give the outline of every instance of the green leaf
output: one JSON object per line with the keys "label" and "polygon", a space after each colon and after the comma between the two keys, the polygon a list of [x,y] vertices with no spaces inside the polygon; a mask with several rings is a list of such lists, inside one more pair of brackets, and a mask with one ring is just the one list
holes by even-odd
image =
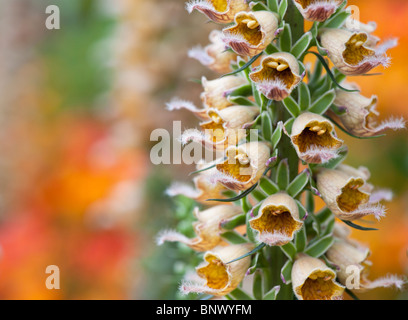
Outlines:
{"label": "green leaf", "polygon": [[311,102],[311,98],[310,91],[308,85],[303,82],[299,85],[298,89],[299,99],[299,104],[298,102],[301,111],[306,111],[310,106]]}
{"label": "green leaf", "polygon": [[246,213],[252,209],[252,207],[249,201],[248,197],[245,197],[241,199],[241,207],[244,213]]}
{"label": "green leaf", "polygon": [[249,222],[252,217],[256,217],[258,214],[261,204],[262,203],[257,204],[257,205],[247,212],[246,217],[246,234],[248,238],[251,242],[255,242],[256,241],[255,232],[251,227]]}
{"label": "green leaf", "polygon": [[253,298],[246,293],[240,288],[237,288],[228,294],[237,300],[253,300]]}
{"label": "green leaf", "polygon": [[276,286],[274,287],[264,295],[263,300],[276,300],[278,294],[280,290],[280,286]]}
{"label": "green leaf", "polygon": [[269,55],[275,53],[280,52],[279,48],[277,47],[272,43],[271,43],[266,47],[265,52]]}
{"label": "green leaf", "polygon": [[288,112],[295,118],[299,116],[301,110],[300,107],[294,99],[290,96],[289,96],[283,100],[283,103]]}
{"label": "green leaf", "polygon": [[250,100],[245,97],[241,96],[231,96],[227,98],[228,100],[229,101],[234,104],[244,106],[255,106],[254,102]]}
{"label": "green leaf", "polygon": [[288,6],[288,0],[281,0],[280,5],[279,3],[278,13],[281,18],[282,19],[283,19],[286,13]]}
{"label": "green leaf", "polygon": [[252,94],[252,88],[251,84],[247,84],[242,86],[241,86],[232,90],[227,92],[227,96],[245,96],[245,97],[253,95]]}
{"label": "green leaf", "polygon": [[266,141],[270,141],[272,137],[273,128],[272,127],[272,120],[270,117],[269,113],[266,111],[264,112],[263,112],[261,116],[262,124],[262,134],[264,138]]}
{"label": "green leaf", "polygon": [[288,186],[286,190],[289,195],[294,198],[302,192],[307,184],[308,184],[309,178],[309,173],[304,171],[298,175]]}
{"label": "green leaf", "polygon": [[299,211],[299,216],[303,221],[307,216],[308,218],[308,213],[306,209],[304,207],[300,201],[296,200],[295,200],[297,204]]}
{"label": "green leaf", "polygon": [[256,86],[255,82],[253,82],[251,83],[252,87],[253,95],[255,102],[257,106],[261,106],[262,104],[261,94],[259,92]]}
{"label": "green leaf", "polygon": [[250,9],[253,11],[268,11],[269,8],[264,4],[262,2],[258,2]]}
{"label": "green leaf", "polygon": [[226,230],[232,230],[239,226],[244,225],[246,222],[246,214],[243,213],[232,218],[222,221],[220,225],[221,227],[222,228]]}
{"label": "green leaf", "polygon": [[296,234],[295,239],[295,244],[297,252],[303,252],[303,251],[305,248],[307,243],[307,239],[306,228],[304,225]]}
{"label": "green leaf", "polygon": [[[291,28],[289,24],[285,23],[284,28],[279,37],[279,40],[281,51],[289,52],[291,51],[292,43],[292,39]],[[287,0],[284,1],[287,3]],[[283,3],[282,1],[281,6]]]}
{"label": "green leaf", "polygon": [[270,140],[272,144],[272,150],[275,150],[277,146],[281,139],[282,135],[283,127],[283,123],[280,121],[277,125],[277,126]]}
{"label": "green leaf", "polygon": [[261,252],[259,251],[256,253],[255,253],[254,257],[251,262],[251,264],[247,271],[248,276],[249,275],[254,273],[261,265],[262,264],[260,260]]}
{"label": "green leaf", "polygon": [[221,78],[226,76],[233,75],[245,70],[246,69],[254,63],[263,53],[264,52],[262,52],[257,55],[253,57],[246,63],[242,66],[236,70],[235,70],[232,72],[222,75]]}
{"label": "green leaf", "polygon": [[278,0],[267,0],[267,5],[270,10],[271,11],[277,13],[278,13],[278,7],[279,9]]}
{"label": "green leaf", "polygon": [[307,32],[294,44],[291,50],[292,55],[296,57],[298,59],[304,54],[307,49],[308,51],[311,42],[313,38],[311,33],[309,32]]}
{"label": "green leaf", "polygon": [[328,221],[327,226],[326,226],[324,231],[322,235],[324,236],[328,235],[332,235],[333,233],[334,228],[335,224],[335,219],[333,214]]}
{"label": "green leaf", "polygon": [[263,191],[256,189],[252,191],[251,196],[252,196],[258,201],[263,201],[267,196]]}
{"label": "green leaf", "polygon": [[241,244],[248,243],[247,239],[238,233],[234,231],[227,231],[223,233],[222,232],[221,236],[223,239],[232,244]]}
{"label": "green leaf", "polygon": [[348,152],[348,150],[346,146],[344,146],[339,152],[337,157],[330,160],[327,163],[320,165],[325,168],[332,169],[336,168],[338,165],[342,163],[347,156]]}
{"label": "green leaf", "polygon": [[324,208],[320,210],[320,211],[315,214],[317,220],[318,220],[320,224],[323,224],[329,220],[333,215],[331,211],[328,207],[324,207]]}
{"label": "green leaf", "polygon": [[281,278],[284,283],[288,285],[289,284],[291,283],[291,275],[293,264],[294,263],[290,260],[287,260],[287,261],[284,265],[281,270]]}
{"label": "green leaf", "polygon": [[289,168],[287,159],[283,159],[279,164],[277,170],[277,175],[276,179],[277,185],[278,185],[280,190],[286,190],[286,189],[289,184]]}
{"label": "green leaf", "polygon": [[259,268],[257,271],[256,269],[253,279],[253,295],[256,300],[262,300],[263,298],[263,279],[262,272]]}
{"label": "green leaf", "polygon": [[295,120],[295,118],[290,118],[292,119],[287,120],[284,125],[285,128],[289,135],[290,134],[291,134],[293,124]]}
{"label": "green leaf", "polygon": [[353,228],[358,230],[367,231],[377,231],[378,229],[373,228],[369,228],[365,227],[355,224],[350,221],[341,220],[344,222],[344,223]]}
{"label": "green leaf", "polygon": [[260,187],[266,194],[271,195],[276,193],[280,191],[279,186],[272,181],[268,178],[264,176],[262,176],[259,182],[259,185]]}
{"label": "green leaf", "polygon": [[350,16],[350,12],[344,11],[342,11],[337,14],[333,15],[330,19],[326,20],[321,27],[322,28],[332,28],[336,29],[342,27],[346,21],[349,16]]}
{"label": "green leaf", "polygon": [[326,235],[313,243],[305,250],[305,253],[310,256],[313,257],[317,258],[321,256],[331,247],[334,242],[334,238],[330,235]]}
{"label": "green leaf", "polygon": [[320,115],[325,113],[330,107],[334,101],[336,97],[336,95],[334,89],[333,89],[322,95],[319,99],[315,101],[309,109],[308,111]]}
{"label": "green leaf", "polygon": [[296,255],[297,251],[297,250],[295,246],[292,242],[290,242],[280,247],[284,254],[292,261],[293,261]]}

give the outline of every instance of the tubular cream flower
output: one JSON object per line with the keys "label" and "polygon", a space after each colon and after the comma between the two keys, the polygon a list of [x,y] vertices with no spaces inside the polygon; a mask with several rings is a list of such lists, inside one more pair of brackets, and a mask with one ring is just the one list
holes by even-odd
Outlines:
{"label": "tubular cream flower", "polygon": [[218,79],[212,80],[207,80],[204,76],[202,79],[202,83],[204,90],[200,96],[203,103],[207,108],[214,108],[220,110],[228,107],[234,104],[228,100],[227,95],[228,92],[241,86],[247,84],[247,80],[242,77],[230,75]]}
{"label": "tubular cream flower", "polygon": [[259,107],[237,106],[233,106],[222,110],[210,109],[207,111],[209,120],[200,124],[200,126],[203,132],[195,129],[186,130],[182,135],[180,139],[183,144],[193,141],[201,143],[206,147],[209,147],[218,150],[222,150],[231,145],[235,145],[242,139],[246,137],[247,131],[242,127],[253,120],[259,113]]}
{"label": "tubular cream flower", "polygon": [[[215,205],[220,202],[206,201],[208,199],[223,199],[227,197],[222,193],[228,190],[228,189],[220,183],[215,183],[210,181],[209,178],[217,174],[217,170],[214,166],[213,168],[203,171],[193,178],[194,187],[184,183],[178,182],[173,183],[166,191],[166,194],[173,197],[173,196],[182,195],[195,200],[203,204],[208,205]],[[201,163],[197,165],[197,170],[201,170],[212,166],[212,163]]]}
{"label": "tubular cream flower", "polygon": [[333,124],[321,115],[306,112],[297,117],[293,124],[291,135],[290,134],[291,140],[300,159],[306,162],[319,164],[324,163],[338,156],[339,149],[343,145],[343,141],[336,137]]}
{"label": "tubular cream flower", "polygon": [[402,118],[396,119],[391,118],[391,119],[378,123],[378,119],[379,113],[376,109],[378,98],[373,95],[370,99],[356,92],[347,92],[343,90],[336,90],[336,98],[333,105],[346,109],[345,113],[341,115],[337,115],[333,112],[329,113],[334,118],[339,120],[347,130],[354,135],[361,137],[368,137],[378,135],[383,133],[388,129],[396,130],[405,128],[405,122]]}
{"label": "tubular cream flower", "polygon": [[303,222],[299,217],[299,212],[296,202],[290,196],[285,193],[277,193],[266,198],[261,205],[258,216],[249,220],[250,225],[254,230],[258,231],[257,240],[272,246],[281,246],[286,244],[293,239],[295,232],[302,228]]}
{"label": "tubular cream flower", "polygon": [[218,30],[213,30],[209,36],[211,43],[204,48],[198,47],[193,48],[188,52],[188,56],[197,60],[202,64],[215,72],[223,74],[228,73],[232,71],[231,66],[231,62],[236,61],[238,56],[235,52],[230,51],[226,50],[226,44],[221,40],[222,32]]}
{"label": "tubular cream flower", "polygon": [[252,81],[254,81],[259,91],[269,99],[279,101],[283,100],[290,95],[292,91],[302,80],[302,78],[299,74],[299,65],[296,58],[290,53],[279,52],[270,55],[264,58],[261,63],[261,67],[257,71],[253,72],[249,75]]}
{"label": "tubular cream flower", "polygon": [[251,142],[237,146],[231,146],[225,151],[226,159],[221,163],[216,165],[217,173],[210,179],[214,182],[223,184],[228,188],[236,191],[248,189],[258,182],[266,168],[266,164],[269,158],[271,150],[269,146],[265,143],[259,142]]}
{"label": "tubular cream flower", "polygon": [[403,286],[405,281],[396,276],[392,275],[388,276],[372,281],[368,280],[369,271],[372,264],[368,259],[370,252],[368,248],[364,248],[356,242],[352,242],[338,239],[326,253],[326,257],[339,268],[337,274],[339,281],[350,289],[363,291],[380,287],[389,287],[394,286],[400,290]]}
{"label": "tubular cream flower", "polygon": [[266,11],[257,11],[255,12],[240,12],[235,17],[235,25],[224,29],[223,31],[224,37],[223,39],[226,44],[234,50],[237,54],[245,56],[254,56],[262,52],[271,42],[274,38],[277,30],[279,21],[278,16],[274,13]]}
{"label": "tubular cream flower", "polygon": [[297,258],[292,269],[291,275],[293,290],[296,296],[300,300],[341,300],[345,288],[335,281],[336,277],[336,273],[323,262],[319,259],[308,256],[304,254],[300,254]]}
{"label": "tubular cream flower", "polygon": [[240,207],[233,205],[219,205],[200,212],[198,208],[194,208],[194,214],[198,221],[193,223],[193,227],[196,234],[196,237],[192,239],[186,237],[178,232],[171,230],[166,230],[161,232],[158,237],[157,240],[158,245],[162,245],[165,241],[182,242],[194,250],[199,251],[207,251],[212,249],[223,242],[223,241],[219,234],[224,230],[220,227],[222,221],[233,217],[242,212]]}
{"label": "tubular cream flower", "polygon": [[204,256],[204,262],[195,269],[202,281],[192,282],[183,282],[180,287],[181,292],[185,294],[192,292],[199,293],[205,293],[217,296],[222,296],[227,294],[237,288],[245,276],[246,272],[250,265],[251,259],[249,256],[234,262],[227,263],[246,254],[254,248],[254,244],[245,244],[233,245],[221,248],[217,248],[212,251],[206,252]]}
{"label": "tubular cream flower", "polygon": [[385,54],[388,49],[396,45],[395,40],[388,42],[381,46],[375,48],[368,45],[372,45],[372,41],[367,42],[369,38],[368,34],[364,32],[353,32],[342,29],[323,29],[320,35],[320,41],[322,46],[327,50],[329,58],[330,58],[336,68],[345,75],[359,75],[364,74],[376,67],[380,65],[387,67],[391,61]]}
{"label": "tubular cream flower", "polygon": [[186,10],[190,13],[194,10],[198,10],[204,14],[213,21],[220,23],[228,23],[233,22],[235,14],[241,11],[245,11],[249,10],[249,6],[247,0],[190,0],[186,5]]}
{"label": "tubular cream flower", "polygon": [[327,206],[339,219],[349,221],[355,220],[373,214],[378,220],[385,215],[385,207],[381,205],[377,202],[384,199],[379,198],[373,199],[371,198],[373,186],[366,181],[369,177],[367,169],[363,168],[356,169],[345,165],[341,165],[335,169],[322,169],[317,175],[317,187],[322,196]]}
{"label": "tubular cream flower", "polygon": [[293,0],[294,3],[303,16],[306,20],[313,21],[322,22],[328,19],[337,9],[345,0]]}

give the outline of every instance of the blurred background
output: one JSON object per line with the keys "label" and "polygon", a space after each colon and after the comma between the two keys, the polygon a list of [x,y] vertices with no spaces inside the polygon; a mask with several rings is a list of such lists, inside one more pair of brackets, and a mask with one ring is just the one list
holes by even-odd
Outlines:
{"label": "blurred background", "polygon": [[[204,75],[211,79],[219,77],[187,57],[187,50],[198,44],[207,45],[210,30],[221,27],[208,21],[199,13],[187,14],[182,0],[0,0],[0,288],[0,299],[176,299],[180,277],[189,266],[194,267],[198,262],[197,257],[187,248],[173,243],[157,248],[153,240],[159,230],[171,227],[191,234],[191,209],[195,204],[185,198],[170,199],[163,193],[173,180],[189,181],[188,174],[194,167],[183,165],[152,165],[149,158],[150,149],[156,142],[150,142],[150,132],[156,128],[165,128],[171,132],[173,120],[183,120],[183,128],[196,127],[197,121],[187,112],[167,112],[164,104],[176,96],[199,103],[200,85],[192,81]],[[349,165],[365,165],[372,171],[372,184],[395,190],[395,200],[388,205],[388,216],[380,222],[378,232],[354,232],[354,236],[371,247],[373,266],[370,274],[372,279],[391,273],[408,274],[408,139],[406,131],[400,131],[378,140],[356,140],[340,134],[350,148]],[[398,47],[390,51],[393,65],[378,77],[355,77],[365,95],[379,95],[379,112],[385,117],[392,115],[408,117],[408,2],[404,0],[361,0],[348,2],[361,8],[361,22],[376,21],[378,25],[377,36],[384,38],[396,36],[400,39]],[[61,289],[49,291],[45,285],[47,265],[56,265],[60,268]],[[45,25],[47,5],[58,5],[61,15],[60,30],[48,30]],[[360,298],[375,299],[407,299],[406,295],[387,289],[363,293]]]}

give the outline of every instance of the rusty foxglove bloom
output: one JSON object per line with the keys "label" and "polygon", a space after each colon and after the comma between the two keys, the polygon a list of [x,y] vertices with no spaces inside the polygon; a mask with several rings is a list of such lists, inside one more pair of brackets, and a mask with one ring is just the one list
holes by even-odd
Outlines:
{"label": "rusty foxglove bloom", "polygon": [[186,10],[190,13],[194,10],[198,10],[204,14],[213,21],[220,23],[229,23],[233,21],[235,14],[241,11],[245,11],[249,10],[249,6],[247,0],[190,0],[186,5]]}
{"label": "rusty foxglove bloom", "polygon": [[386,51],[397,44],[393,41],[387,42],[380,46],[372,47],[372,41],[368,41],[369,37],[367,33],[363,32],[353,32],[343,29],[323,29],[320,35],[321,46],[326,49],[330,59],[338,70],[346,75],[359,75],[364,74],[376,67],[382,65],[385,67],[389,66],[390,62],[390,58],[386,56]]}
{"label": "rusty foxglove bloom", "polygon": [[185,244],[194,250],[199,251],[208,251],[221,244],[223,241],[220,235],[223,231],[221,227],[221,222],[237,215],[242,212],[240,207],[233,205],[217,205],[201,212],[198,208],[194,208],[194,214],[198,221],[193,223],[193,227],[196,234],[195,238],[191,239],[173,230],[165,230],[160,233],[157,239],[157,243],[160,245],[166,241],[181,242]]}
{"label": "rusty foxglove bloom", "polygon": [[218,150],[222,150],[231,145],[235,145],[242,139],[246,137],[247,133],[243,126],[251,122],[259,113],[259,107],[237,106],[233,106],[222,110],[210,109],[207,112],[209,120],[200,124],[202,131],[191,129],[185,131],[180,138],[183,145],[193,141],[201,143],[206,147]]}
{"label": "rusty foxglove bloom", "polygon": [[327,267],[325,263],[319,259],[308,256],[304,254],[299,254],[294,263],[291,274],[293,290],[296,296],[300,300],[341,300],[345,288],[340,284],[335,281],[336,277],[336,273],[331,269]]}
{"label": "rusty foxglove bloom", "polygon": [[328,19],[337,9],[345,0],[293,0],[294,3],[303,16],[306,20],[313,21],[322,22]]}
{"label": "rusty foxglove bloom", "polygon": [[167,195],[173,197],[178,195],[182,195],[195,200],[203,204],[208,205],[214,205],[219,204],[219,202],[205,201],[208,199],[223,199],[227,197],[222,193],[228,190],[228,189],[220,183],[215,183],[209,180],[211,177],[218,173],[216,168],[211,166],[214,164],[212,163],[198,163],[197,166],[197,170],[202,170],[211,167],[211,169],[205,170],[201,172],[193,178],[194,187],[188,184],[180,182],[176,182],[171,185],[166,191]]}
{"label": "rusty foxglove bloom", "polygon": [[258,182],[266,168],[266,164],[269,158],[271,150],[267,144],[262,142],[251,142],[244,144],[227,148],[225,154],[225,160],[219,164],[216,165],[217,173],[210,179],[216,183],[220,183],[224,185],[228,188],[236,191],[248,189]]}
{"label": "rusty foxglove bloom", "polygon": [[299,65],[296,58],[292,54],[281,52],[272,54],[264,58],[261,63],[261,67],[250,75],[251,80],[255,82],[258,90],[269,99],[279,101],[283,100],[290,95],[293,90],[302,80],[302,76],[299,75]]}
{"label": "rusty foxglove bloom", "polygon": [[354,135],[361,137],[368,137],[378,135],[383,133],[388,129],[396,130],[405,128],[405,121],[400,118],[393,118],[380,122],[378,121],[379,113],[376,109],[378,100],[376,95],[369,98],[355,92],[347,92],[343,90],[336,90],[336,98],[334,102],[335,106],[345,109],[345,113],[341,115],[337,115],[333,112],[329,112],[333,118],[337,118],[345,128],[348,131]]}
{"label": "rusty foxglove bloom", "polygon": [[258,216],[249,220],[251,228],[257,231],[257,240],[272,246],[282,246],[293,240],[294,234],[303,226],[303,222],[299,217],[299,213],[297,205],[293,198],[285,193],[277,193],[266,198],[263,202],[259,210]]}
{"label": "rusty foxglove bloom", "polygon": [[374,215],[378,220],[385,215],[385,207],[378,202],[382,200],[387,200],[384,192],[381,192],[374,196],[373,190],[373,186],[367,182],[369,175],[368,170],[364,168],[356,169],[345,165],[341,165],[335,169],[322,169],[317,175],[317,187],[321,195],[327,206],[339,219],[349,221],[356,220],[368,215]]}
{"label": "rusty foxglove bloom", "polygon": [[228,100],[227,93],[232,90],[244,85],[248,83],[246,79],[242,77],[236,76],[230,75],[232,76],[226,76],[218,79],[212,80],[207,80],[204,76],[202,79],[202,83],[204,91],[200,96],[203,103],[207,108],[214,108],[220,110],[228,107],[234,104]]}
{"label": "rusty foxglove bloom", "polygon": [[226,44],[221,40],[222,32],[218,30],[214,30],[210,33],[209,38],[212,43],[203,48],[199,46],[193,48],[188,52],[188,56],[197,60],[202,64],[212,70],[218,73],[223,74],[228,73],[232,71],[231,67],[231,63],[236,61],[238,56],[236,53],[226,49]]}
{"label": "rusty foxglove bloom", "polygon": [[216,248],[212,251],[206,252],[204,256],[204,262],[196,268],[197,275],[202,279],[191,282],[183,282],[180,287],[181,292],[185,294],[192,292],[199,293],[205,293],[217,296],[222,296],[227,294],[238,287],[245,276],[246,272],[250,265],[251,259],[249,256],[234,262],[227,263],[246,254],[254,248],[254,244],[246,244],[232,245],[221,248]]}
{"label": "rusty foxglove bloom", "polygon": [[297,117],[293,124],[292,131],[290,137],[300,159],[308,163],[315,163],[317,164],[324,163],[338,156],[339,149],[343,145],[343,141],[336,137],[333,124],[327,119],[320,115],[308,112],[306,112]]}
{"label": "rusty foxglove bloom", "polygon": [[370,255],[370,250],[362,246],[355,241],[348,241],[341,239],[337,239],[330,249],[325,253],[329,261],[338,267],[337,275],[340,282],[341,283],[350,289],[363,291],[380,287],[389,287],[394,286],[400,290],[403,286],[405,281],[395,275],[391,275],[372,281],[368,279],[370,268],[372,264],[368,259]]}
{"label": "rusty foxglove bloom", "polygon": [[276,14],[266,11],[258,11],[254,12],[240,12],[235,17],[235,25],[224,29],[223,31],[224,37],[224,42],[239,55],[248,56],[254,56],[262,52],[271,42],[274,38],[278,27],[279,20]]}

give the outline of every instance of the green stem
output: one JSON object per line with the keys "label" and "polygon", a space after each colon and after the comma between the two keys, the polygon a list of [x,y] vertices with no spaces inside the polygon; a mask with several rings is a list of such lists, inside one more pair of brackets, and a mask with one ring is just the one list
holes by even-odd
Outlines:
{"label": "green stem", "polygon": [[291,27],[292,35],[292,44],[296,43],[296,42],[299,38],[303,36],[304,32],[304,21],[303,17],[293,2],[294,1],[288,1],[288,7],[286,13],[284,17],[285,22],[289,23]]}
{"label": "green stem", "polygon": [[[272,281],[272,286],[280,285],[281,289],[278,295],[278,300],[293,300],[293,295],[292,286],[284,284],[281,278],[281,270],[285,263],[287,258],[279,247],[271,247],[266,249],[268,256]],[[292,145],[290,138],[284,135],[280,143],[279,154],[281,159],[288,159],[290,180],[291,181],[298,175],[299,160],[296,152]],[[292,1],[288,1],[288,8],[284,18],[285,22],[290,24],[292,33],[292,40],[294,44],[304,33],[304,19]],[[279,115],[279,119],[285,122],[292,116],[287,112],[282,103],[277,103]],[[293,92],[295,96],[297,91]]]}

